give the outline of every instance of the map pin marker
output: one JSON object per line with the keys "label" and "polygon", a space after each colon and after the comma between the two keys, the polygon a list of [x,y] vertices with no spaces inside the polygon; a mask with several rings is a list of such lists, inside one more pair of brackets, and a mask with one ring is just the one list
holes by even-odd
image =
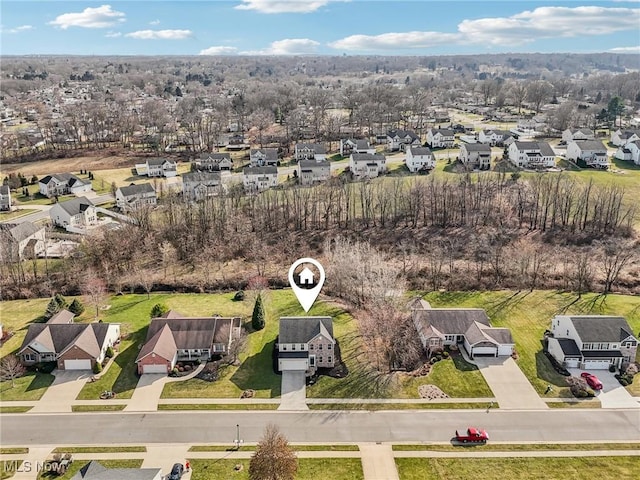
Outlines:
{"label": "map pin marker", "polygon": [[[325,280],[325,273],[321,264],[313,258],[301,258],[293,263],[289,270],[288,278],[291,287],[299,302],[305,311],[308,312],[314,303],[318,296]],[[307,267],[297,274],[295,273],[295,269],[302,264],[310,264],[316,267],[319,274],[319,278]],[[299,281],[297,284],[294,277],[298,275]]]}

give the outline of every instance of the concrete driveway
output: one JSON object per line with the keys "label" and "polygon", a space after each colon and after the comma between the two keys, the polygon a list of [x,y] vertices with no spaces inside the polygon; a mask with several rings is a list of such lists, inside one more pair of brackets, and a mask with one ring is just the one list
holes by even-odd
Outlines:
{"label": "concrete driveway", "polygon": [[71,406],[88,379],[93,375],[91,371],[71,370],[54,370],[53,375],[56,377],[54,381],[30,412],[32,413],[51,412],[71,412]]}
{"label": "concrete driveway", "polygon": [[596,397],[601,401],[601,408],[608,408],[612,409],[621,408],[640,408],[640,404],[618,381],[613,374],[607,370],[585,370],[574,368],[568,369],[572,376],[579,377],[585,371],[597,376],[603,385],[603,390],[596,392]]}
{"label": "concrete driveway", "polygon": [[485,357],[478,357],[471,361],[478,366],[486,382],[493,392],[500,409],[528,410],[531,409],[547,409],[548,407],[535,390],[514,360],[510,357],[505,358]]}
{"label": "concrete driveway", "polygon": [[281,390],[281,403],[277,410],[300,411],[309,409],[306,403],[306,379],[304,371],[282,371]]}
{"label": "concrete driveway", "polygon": [[143,374],[140,378],[134,392],[124,411],[156,411],[158,403],[164,387],[169,378],[166,374]]}

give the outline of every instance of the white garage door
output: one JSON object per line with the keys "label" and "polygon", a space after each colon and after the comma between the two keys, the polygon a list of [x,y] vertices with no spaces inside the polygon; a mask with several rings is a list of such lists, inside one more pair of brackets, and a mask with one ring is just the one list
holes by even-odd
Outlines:
{"label": "white garage door", "polygon": [[91,361],[87,359],[80,360],[64,360],[65,370],[91,370]]}
{"label": "white garage door", "polygon": [[284,359],[279,359],[279,363],[280,371],[306,371],[308,367],[308,362],[306,358],[288,358]]}
{"label": "white garage door", "polygon": [[577,368],[579,364],[579,359],[575,359],[567,358],[565,360],[566,367],[569,368]]}
{"label": "white garage door", "polygon": [[474,347],[473,350],[473,356],[480,355],[488,355],[495,356],[497,353],[497,348],[495,347]]}
{"label": "white garage door", "polygon": [[146,364],[148,365],[143,365],[143,373],[149,373],[149,374],[153,373],[157,374],[158,373],[162,373],[166,374],[167,372],[167,366],[164,364],[152,364],[150,365]]}
{"label": "white garage door", "polygon": [[592,369],[593,370],[603,370],[608,369],[610,363],[609,361],[597,360],[586,360],[585,359],[583,368],[586,370]]}

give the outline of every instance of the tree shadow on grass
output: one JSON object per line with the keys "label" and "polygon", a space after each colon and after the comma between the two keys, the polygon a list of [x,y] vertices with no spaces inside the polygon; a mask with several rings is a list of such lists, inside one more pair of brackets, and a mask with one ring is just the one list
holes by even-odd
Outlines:
{"label": "tree shadow on grass", "polygon": [[136,388],[139,378],[136,372],[136,368],[135,359],[139,350],[137,342],[133,344],[118,354],[114,361],[122,369],[113,384],[112,390],[117,393],[123,393],[134,390]]}
{"label": "tree shadow on grass", "polygon": [[556,313],[559,314],[566,314],[570,309],[574,312],[582,314],[588,314],[593,313],[600,314],[603,310],[603,308],[606,304],[606,294],[599,294],[594,296],[576,296],[576,298],[570,302],[560,307]]}
{"label": "tree shadow on grass", "polygon": [[233,374],[230,378],[231,382],[243,391],[248,389],[269,391],[271,398],[279,397],[281,393],[281,377],[274,372],[272,366],[272,354],[275,343],[275,339],[264,345],[260,352],[247,358]]}
{"label": "tree shadow on grass", "polygon": [[494,317],[500,315],[505,314],[516,307],[532,292],[528,290],[524,292],[520,291],[514,292],[511,296],[501,299],[497,299],[493,302],[488,303],[486,310],[490,317]]}
{"label": "tree shadow on grass", "polygon": [[124,303],[124,304],[113,307],[108,310],[109,315],[116,315],[120,313],[124,313],[139,304],[150,300],[145,297],[144,298],[140,298],[135,301],[131,302]]}
{"label": "tree shadow on grass", "polygon": [[551,363],[542,350],[540,350],[535,354],[536,366],[536,373],[539,378],[548,383],[560,387],[567,387],[566,381],[564,376],[556,372]]}

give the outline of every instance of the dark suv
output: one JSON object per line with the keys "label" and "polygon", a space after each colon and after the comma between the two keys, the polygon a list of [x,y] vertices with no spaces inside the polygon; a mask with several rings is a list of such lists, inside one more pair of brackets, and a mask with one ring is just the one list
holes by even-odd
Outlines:
{"label": "dark suv", "polygon": [[181,463],[178,463],[174,464],[169,475],[168,474],[167,480],[180,480],[184,472],[184,468],[182,464]]}

